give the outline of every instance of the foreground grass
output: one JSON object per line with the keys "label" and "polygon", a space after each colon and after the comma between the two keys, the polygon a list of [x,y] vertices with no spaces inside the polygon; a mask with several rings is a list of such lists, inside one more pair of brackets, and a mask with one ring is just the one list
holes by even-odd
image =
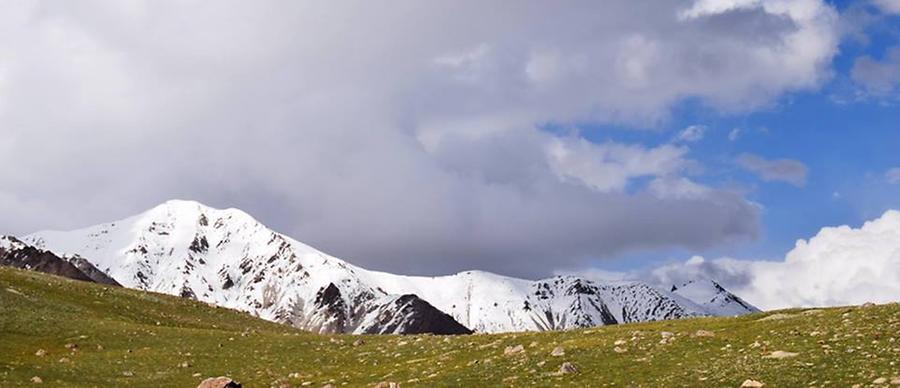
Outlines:
{"label": "foreground grass", "polygon": [[[381,381],[427,386],[566,385],[589,386],[736,386],[746,379],[760,380],[770,386],[871,386],[876,379],[885,378],[884,387],[900,372],[900,305],[810,310],[789,310],[731,318],[709,318],[612,326],[578,331],[461,336],[317,336],[254,318],[246,314],[170,296],[101,286],[30,272],[0,268],[0,387],[30,385],[34,375],[50,386],[196,386],[204,377],[227,375],[249,386],[370,386]],[[578,369],[578,373],[557,374],[562,362],[572,362]],[[524,345],[524,352],[504,356],[506,346]],[[766,358],[775,351],[797,353],[792,358]],[[556,346],[564,349],[565,356],[550,356]],[[672,332],[671,340],[662,341],[662,332]],[[66,344],[77,344],[77,350],[67,349]]]}

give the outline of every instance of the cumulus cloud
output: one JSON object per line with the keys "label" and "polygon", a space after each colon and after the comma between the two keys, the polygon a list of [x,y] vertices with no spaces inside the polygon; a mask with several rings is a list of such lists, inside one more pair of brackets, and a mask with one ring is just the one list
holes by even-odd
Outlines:
{"label": "cumulus cloud", "polygon": [[827,78],[838,41],[835,10],[818,0],[784,1],[720,1],[692,6],[674,1],[573,2],[568,4],[399,1],[389,7],[373,2],[225,1],[214,4],[154,1],[3,2],[0,14],[0,232],[22,234],[41,228],[73,228],[130,215],[173,197],[196,199],[213,205],[241,207],[273,227],[364,266],[404,272],[433,273],[476,268],[534,277],[556,268],[627,250],[678,246],[702,247],[756,235],[757,209],[738,194],[690,181],[686,150],[675,146],[650,147],[639,144],[589,144],[580,139],[551,136],[539,128],[547,123],[610,123],[651,127],[667,118],[672,105],[689,98],[723,112],[747,111],[766,104],[783,93],[817,87]]}
{"label": "cumulus cloud", "polygon": [[862,56],[856,59],[851,72],[851,76],[853,80],[864,88],[871,94],[877,96],[887,96],[893,94],[897,89],[900,84],[900,46],[896,46],[887,50],[883,58],[878,60],[869,56]]}
{"label": "cumulus cloud", "polygon": [[736,163],[741,167],[757,175],[764,181],[782,181],[799,187],[805,185],[808,172],[806,165],[801,162],[790,159],[781,159],[769,160],[753,154],[746,153],[739,155],[736,159]]}
{"label": "cumulus cloud", "polygon": [[890,210],[877,219],[867,222],[860,229],[847,226],[822,228],[816,236],[808,240],[799,240],[782,261],[749,261],[726,258],[711,260],[695,257],[684,263],[668,265],[651,270],[647,277],[662,284],[673,284],[683,280],[702,276],[717,280],[736,294],[761,308],[770,309],[804,306],[832,306],[858,304],[869,302],[883,303],[897,301],[900,290],[900,211]]}

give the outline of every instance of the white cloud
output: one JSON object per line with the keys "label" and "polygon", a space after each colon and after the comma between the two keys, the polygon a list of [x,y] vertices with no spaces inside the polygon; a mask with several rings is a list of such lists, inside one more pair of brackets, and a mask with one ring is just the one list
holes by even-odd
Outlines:
{"label": "white cloud", "polygon": [[686,128],[680,132],[676,138],[677,141],[686,142],[695,142],[703,139],[704,135],[707,130],[707,127],[702,125],[691,125]]}
{"label": "white cloud", "polygon": [[880,8],[883,12],[890,13],[900,13],[900,0],[873,0],[874,4]]}
{"label": "white cloud", "polygon": [[858,304],[869,302],[883,303],[900,300],[900,211],[890,210],[877,219],[867,222],[860,228],[845,226],[824,228],[814,237],[808,240],[799,240],[794,249],[787,254],[783,261],[749,261],[729,259],[705,260],[692,259],[685,263],[668,265],[655,269],[650,276],[656,281],[664,283],[673,283],[682,279],[700,276],[716,279],[736,294],[761,308],[770,309],[804,306],[832,306]]}
{"label": "white cloud", "polygon": [[[274,227],[333,253],[374,268],[418,272],[443,272],[474,267],[531,276],[619,251],[677,246],[704,247],[757,234],[757,210],[740,195],[711,187],[699,193],[678,167],[685,159],[683,150],[634,144],[583,145],[563,138],[565,157],[547,156],[553,140],[538,128],[547,123],[609,123],[651,127],[667,119],[673,106],[689,98],[724,113],[753,110],[788,92],[816,88],[828,77],[839,39],[836,11],[823,1],[755,1],[735,7],[702,7],[681,20],[678,15],[691,7],[675,2],[619,0],[600,3],[528,4],[445,1],[400,1],[388,7],[374,2],[218,1],[215,5],[175,1],[3,2],[0,8],[0,176],[6,195],[0,195],[0,209],[20,209],[21,198],[28,198],[27,208],[0,217],[0,232],[25,234],[36,228],[72,228],[133,214],[171,197],[192,198],[215,205],[242,207]],[[640,191],[621,190],[638,176],[659,181]]]}
{"label": "white cloud", "polygon": [[894,167],[896,168],[892,168],[885,172],[885,178],[888,183],[893,184],[900,184],[900,167]]}
{"label": "white cloud", "polygon": [[740,136],[742,132],[742,129],[737,127],[732,129],[729,133],[728,138],[732,142],[737,140]]}
{"label": "white cloud", "polygon": [[757,175],[764,181],[779,181],[786,182],[799,187],[805,185],[808,172],[806,165],[801,162],[790,159],[784,159],[768,160],[753,154],[744,153],[738,156],[736,160],[737,164],[743,168]]}
{"label": "white cloud", "polygon": [[551,169],[561,178],[575,180],[599,192],[624,191],[630,179],[645,176],[658,177],[674,175],[690,163],[684,156],[687,152],[687,148],[665,145],[650,149],[613,143],[596,144],[580,138],[555,138],[548,144],[547,152]]}

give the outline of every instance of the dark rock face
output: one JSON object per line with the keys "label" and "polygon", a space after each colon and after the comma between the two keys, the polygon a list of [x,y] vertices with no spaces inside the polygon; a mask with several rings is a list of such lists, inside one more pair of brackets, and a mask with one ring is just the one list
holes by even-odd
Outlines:
{"label": "dark rock face", "polygon": [[317,310],[324,313],[322,314],[331,318],[331,322],[328,330],[334,332],[345,332],[348,318],[347,313],[347,307],[341,295],[340,290],[331,282],[327,287],[320,289],[316,296],[314,305]]}
{"label": "dark rock face", "polygon": [[98,269],[85,259],[79,256],[68,258],[62,258],[49,251],[42,250],[27,244],[12,236],[0,236],[0,266],[5,266],[42,272],[73,279],[121,287],[119,283]]}
{"label": "dark rock face", "polygon": [[[23,269],[32,270],[83,281],[94,282],[92,278],[87,275],[74,265],[66,260],[57,256],[50,252],[38,249],[24,243],[14,237],[8,236],[1,236],[10,244],[0,246],[0,265]],[[9,248],[2,248],[5,246]]]}
{"label": "dark rock face", "polygon": [[122,286],[111,277],[98,269],[87,260],[79,256],[76,256],[68,259],[68,261],[90,278],[97,283],[120,287]]}
{"label": "dark rock face", "polygon": [[363,329],[363,333],[370,334],[393,333],[412,334],[421,334],[428,333],[442,335],[448,335],[471,334],[473,331],[462,325],[449,315],[441,311],[417,296],[412,294],[407,294],[399,297],[391,303],[383,306],[377,317],[377,323]]}

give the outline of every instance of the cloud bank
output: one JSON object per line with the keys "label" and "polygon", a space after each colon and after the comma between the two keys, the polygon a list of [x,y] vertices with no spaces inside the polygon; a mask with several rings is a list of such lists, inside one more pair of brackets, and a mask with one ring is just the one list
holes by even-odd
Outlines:
{"label": "cloud bank", "polygon": [[540,129],[546,124],[609,123],[651,128],[666,120],[673,105],[690,98],[721,112],[742,112],[766,105],[787,92],[815,88],[828,78],[838,39],[836,11],[822,1],[628,1],[558,3],[396,2],[387,8],[377,2],[223,1],[215,4],[165,1],[3,2],[0,12],[0,232],[21,234],[44,228],[69,229],[131,215],[171,198],[192,198],[212,205],[241,207],[273,227],[360,265],[401,272],[438,273],[474,268],[532,277],[627,250],[673,247],[698,248],[756,236],[758,224],[757,208],[737,193],[696,183],[687,147],[611,143],[594,145],[576,135],[556,136]]}
{"label": "cloud bank", "polygon": [[844,226],[823,228],[817,235],[810,239],[797,241],[795,248],[787,253],[783,261],[748,261],[726,258],[711,260],[695,257],[684,263],[673,264],[657,268],[642,275],[660,284],[673,284],[685,279],[703,276],[718,280],[729,289],[749,302],[763,309],[773,309],[804,306],[831,306],[861,304],[867,302],[883,303],[897,301],[900,294],[900,211],[890,210],[877,219],[867,222],[859,228]]}

